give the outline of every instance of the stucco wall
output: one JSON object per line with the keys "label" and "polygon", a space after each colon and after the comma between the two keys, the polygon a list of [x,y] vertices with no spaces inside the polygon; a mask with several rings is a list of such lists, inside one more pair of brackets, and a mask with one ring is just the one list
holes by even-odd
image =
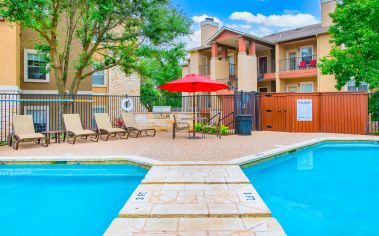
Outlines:
{"label": "stucco wall", "polygon": [[238,58],[238,90],[249,91],[257,91],[257,58],[255,55],[253,56],[248,55],[239,53]]}
{"label": "stucco wall", "polygon": [[217,58],[213,58],[211,59],[210,70],[210,77],[215,80],[221,80],[224,82],[225,79],[229,79],[229,62],[226,60],[220,60]]}
{"label": "stucco wall", "polygon": [[19,87],[20,70],[19,66],[20,62],[20,40],[19,33],[20,29],[19,25],[14,24],[10,25],[10,23],[5,21],[0,21],[0,31],[1,35],[0,44],[0,50],[1,54],[0,61],[0,88],[3,87]]}
{"label": "stucco wall", "polygon": [[287,86],[290,85],[297,85],[298,91],[299,93],[300,91],[300,83],[303,82],[313,82],[314,90],[314,92],[318,92],[318,89],[317,78],[297,78],[293,79],[281,79],[280,82],[280,91],[277,92],[287,92]]}
{"label": "stucco wall", "polygon": [[[34,49],[36,44],[44,42],[40,38],[37,33],[29,29],[24,29],[26,28],[21,27],[20,56],[21,60],[20,61],[20,85],[23,90],[57,90],[56,82],[53,71],[51,71],[49,76],[50,78],[50,82],[24,82],[24,49]],[[68,79],[66,87],[66,90],[68,90],[72,80],[74,76],[73,63],[78,57],[79,54],[82,50],[79,40],[74,40],[72,46],[72,51],[71,55],[72,55],[69,66],[68,75]],[[90,76],[81,81],[80,85],[79,90],[84,91],[92,91],[92,82]],[[64,40],[62,37],[58,37],[58,40],[62,42]]]}
{"label": "stucco wall", "polygon": [[[322,74],[320,68],[318,71],[318,76],[319,80],[318,81],[319,91],[322,92],[328,92],[337,91],[336,87],[335,89],[336,82],[333,75],[324,75]],[[330,39],[331,39],[330,34],[323,34],[318,36],[318,61],[323,57],[325,56],[329,56],[329,53],[333,45],[329,43]]]}

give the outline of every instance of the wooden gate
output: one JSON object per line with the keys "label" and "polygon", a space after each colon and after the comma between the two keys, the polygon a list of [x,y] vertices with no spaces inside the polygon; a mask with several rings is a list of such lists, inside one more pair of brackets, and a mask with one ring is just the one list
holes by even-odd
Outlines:
{"label": "wooden gate", "polygon": [[[366,134],[368,126],[368,94],[363,92],[332,92],[328,93],[261,93],[261,104],[260,111],[262,123],[262,129],[270,131],[303,132],[325,132],[336,133],[359,134]],[[309,107],[310,119],[305,120],[299,119],[298,107],[299,101],[308,101],[311,107]]]}
{"label": "wooden gate", "polygon": [[288,111],[287,104],[287,98],[286,94],[277,94],[265,93],[261,95],[261,105],[262,125],[262,130],[281,131],[287,131],[287,109]]}

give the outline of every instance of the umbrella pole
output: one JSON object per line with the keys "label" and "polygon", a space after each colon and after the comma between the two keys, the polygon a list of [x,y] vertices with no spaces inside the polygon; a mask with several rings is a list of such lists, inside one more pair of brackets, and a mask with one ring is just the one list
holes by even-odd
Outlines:
{"label": "umbrella pole", "polygon": [[195,139],[195,92],[193,92],[193,136]]}

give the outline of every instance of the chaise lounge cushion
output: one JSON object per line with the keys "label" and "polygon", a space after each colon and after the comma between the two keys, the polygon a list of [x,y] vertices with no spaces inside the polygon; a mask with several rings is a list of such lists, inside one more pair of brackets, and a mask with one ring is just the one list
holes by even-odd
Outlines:
{"label": "chaise lounge cushion", "polygon": [[19,139],[34,139],[45,138],[43,137],[45,136],[40,133],[25,133],[27,134],[23,133],[25,134],[18,134]]}

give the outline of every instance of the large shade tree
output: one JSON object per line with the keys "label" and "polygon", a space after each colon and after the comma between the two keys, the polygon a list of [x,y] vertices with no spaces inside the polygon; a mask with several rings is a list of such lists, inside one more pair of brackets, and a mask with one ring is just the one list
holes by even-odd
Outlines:
{"label": "large shade tree", "polygon": [[[177,38],[188,34],[191,22],[167,0],[0,0],[0,15],[4,16],[10,22],[18,22],[24,27],[34,30],[41,37],[41,43],[35,46],[45,57],[49,66],[48,70],[53,73],[59,94],[66,94],[68,89],[69,94],[77,94],[81,81],[89,77],[95,72],[119,66],[128,74],[135,70],[139,60],[138,53],[139,48],[146,45],[153,46],[163,45],[169,47],[175,44]],[[78,52],[73,52],[76,41],[80,43],[81,49],[78,56],[72,57]],[[74,68],[73,78],[69,78],[69,71]]]}
{"label": "large shade tree", "polygon": [[333,24],[329,30],[332,38],[331,43],[335,44],[330,53],[330,57],[323,57],[319,65],[323,74],[329,74],[334,75],[337,82],[336,89],[341,89],[349,80],[354,79],[357,87],[363,82],[368,83],[371,89],[379,87],[379,0],[344,0],[338,2],[335,12],[330,15],[333,20]]}

